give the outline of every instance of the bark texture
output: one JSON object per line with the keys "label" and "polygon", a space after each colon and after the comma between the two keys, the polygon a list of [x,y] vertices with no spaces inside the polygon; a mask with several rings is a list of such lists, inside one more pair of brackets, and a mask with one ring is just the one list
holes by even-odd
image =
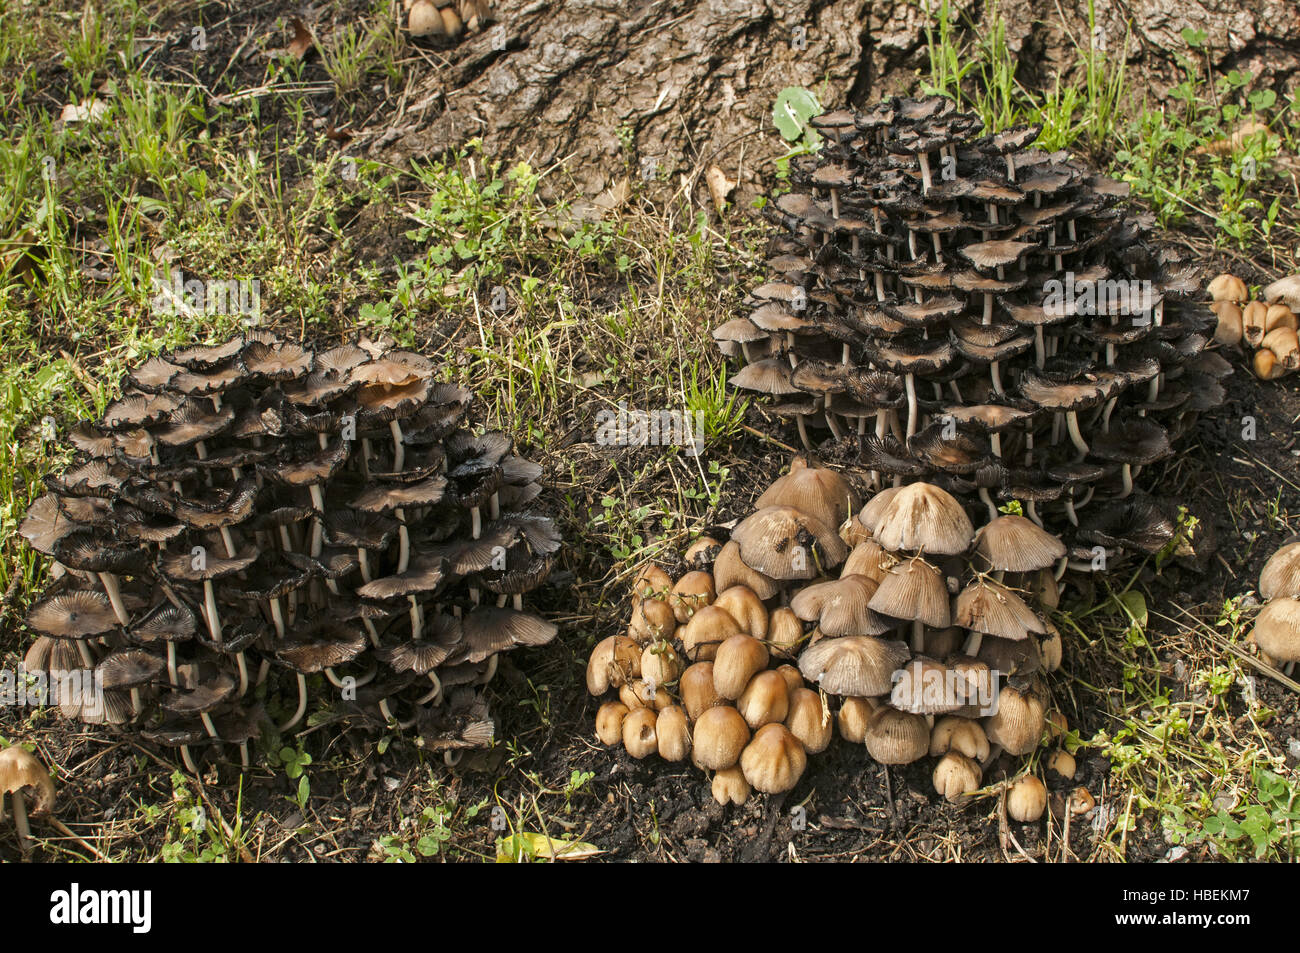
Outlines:
{"label": "bark texture", "polygon": [[[498,23],[468,37],[452,54],[448,66],[431,69],[425,119],[375,148],[391,160],[429,155],[479,135],[491,154],[545,166],[566,159],[576,188],[593,197],[627,176],[658,169],[675,188],[683,174],[703,192],[702,169],[715,162],[747,192],[759,186],[784,147],[771,122],[771,104],[785,86],[814,88],[827,108],[912,90],[926,61],[925,14],[915,0],[657,0],[571,0],[564,2],[505,0],[498,5]],[[1175,56],[1186,47],[1179,33],[1187,26],[1206,31],[1214,67],[1253,70],[1257,85],[1286,94],[1300,82],[1300,6],[1290,0],[1097,0],[1098,28],[1108,51],[1121,50],[1127,33],[1130,88],[1156,104],[1179,78]],[[1087,44],[1087,0],[1001,0],[1011,47],[1019,59],[1019,80],[1034,88],[1050,87],[1056,74],[1077,69],[1076,43]],[[954,0],[955,7],[978,23],[984,0]]]}

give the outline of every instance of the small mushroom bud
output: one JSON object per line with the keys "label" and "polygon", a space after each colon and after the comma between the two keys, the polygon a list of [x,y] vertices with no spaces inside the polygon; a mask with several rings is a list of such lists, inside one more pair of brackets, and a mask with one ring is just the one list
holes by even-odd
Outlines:
{"label": "small mushroom bud", "polygon": [[651,708],[639,708],[629,713],[623,722],[622,731],[622,740],[627,751],[633,758],[642,759],[658,750],[656,726],[658,714]]}
{"label": "small mushroom bud", "polygon": [[632,590],[634,603],[647,599],[666,599],[671,591],[673,586],[672,580],[663,569],[652,563],[647,563],[638,573],[632,585]]}
{"label": "small mushroom bud", "polygon": [[665,708],[659,713],[656,725],[659,755],[665,760],[671,762],[683,761],[689,756],[691,745],[688,721],[685,711],[680,707],[674,705]]}
{"label": "small mushroom bud", "polygon": [[1047,737],[1052,740],[1058,739],[1068,733],[1069,727],[1064,715],[1058,711],[1052,711],[1045,716],[1045,725]]}
{"label": "small mushroom bud", "polygon": [[693,571],[685,574],[673,587],[668,603],[672,608],[678,623],[685,624],[697,610],[713,603],[716,597],[712,574],[702,571]]}
{"label": "small mushroom bud", "polygon": [[806,767],[807,760],[803,745],[782,724],[767,724],[758,730],[741,755],[740,762],[745,778],[753,788],[763,793],[776,794],[791,790],[798,782]]}
{"label": "small mushroom bud", "polygon": [[452,6],[446,6],[439,10],[445,31],[452,39],[458,38],[464,31],[464,24],[456,9]]}
{"label": "small mushroom bud", "polygon": [[1009,816],[1017,822],[1030,822],[1038,820],[1042,815],[1047,805],[1047,791],[1043,782],[1033,775],[1026,775],[1013,783],[1006,795],[1006,809]]}
{"label": "small mushroom bud", "polygon": [[1248,293],[1245,283],[1239,278],[1227,273],[1219,275],[1210,282],[1207,289],[1213,301],[1229,301],[1242,302],[1246,300]]}
{"label": "small mushroom bud", "polygon": [[593,651],[588,663],[586,677],[588,692],[595,696],[603,695],[609,688],[622,686],[629,678],[634,678],[640,675],[641,650],[634,640],[621,636],[610,636],[598,644]]}
{"label": "small mushroom bud", "polygon": [[1084,786],[1078,786],[1071,793],[1068,805],[1069,810],[1076,816],[1089,814],[1095,807],[1095,800],[1089,791]]}
{"label": "small mushroom bud", "polygon": [[786,726],[808,752],[815,754],[824,751],[830,744],[833,734],[833,722],[824,706],[819,693],[805,687],[799,687],[790,690]]}
{"label": "small mushroom bud", "polygon": [[666,690],[656,685],[652,693],[650,683],[645,680],[639,678],[630,680],[620,687],[619,694],[620,699],[631,711],[643,707],[660,710],[669,706],[673,703],[671,697]]}
{"label": "small mushroom bud", "polygon": [[1290,308],[1282,303],[1269,305],[1266,313],[1265,322],[1266,334],[1279,327],[1284,327],[1297,330],[1297,318]]}
{"label": "small mushroom bud", "polygon": [[689,570],[707,570],[711,567],[722,547],[722,543],[712,537],[703,536],[690,545],[685,552],[683,560]]}
{"label": "small mushroom bud", "polygon": [[713,707],[726,704],[726,700],[716,692],[713,683],[713,661],[695,663],[687,667],[679,679],[678,690],[690,721],[697,721],[706,710]]}
{"label": "small mushroom bud", "polygon": [[1046,637],[1039,643],[1039,648],[1044,671],[1049,673],[1057,671],[1061,666],[1063,654],[1063,644],[1061,635],[1058,629],[1050,623],[1045,623],[1048,630]]}
{"label": "small mushroom bud", "polygon": [[744,719],[735,708],[723,705],[707,709],[696,721],[694,727],[692,757],[697,766],[707,769],[720,771],[735,765],[750,739],[750,733]]}
{"label": "small mushroom bud", "polygon": [[717,607],[726,611],[735,619],[741,630],[756,639],[767,639],[769,627],[769,616],[766,608],[756,594],[748,586],[738,585],[719,593],[713,604]]}
{"label": "small mushroom bud", "polygon": [[789,693],[786,681],[779,673],[770,670],[759,673],[752,678],[737,702],[736,707],[752,730],[757,730],[767,724],[784,722],[789,712]]}
{"label": "small mushroom bud", "polygon": [[1255,353],[1253,360],[1253,369],[1257,377],[1262,380],[1273,380],[1281,377],[1285,374],[1285,369],[1271,350],[1261,349]]}
{"label": "small mushroom bud", "polygon": [[1243,329],[1242,310],[1236,303],[1229,301],[1219,301],[1211,305],[1211,309],[1216,315],[1218,319],[1215,334],[1215,342],[1225,346],[1239,346],[1243,336]]}
{"label": "small mushroom bud", "polygon": [[955,751],[949,751],[937,763],[931,776],[936,792],[952,803],[964,803],[970,794],[979,789],[981,782],[981,772],[978,764],[970,758]]}
{"label": "small mushroom bud", "polygon": [[1291,371],[1300,366],[1300,341],[1295,330],[1284,326],[1280,326],[1267,333],[1262,340],[1262,346],[1273,353],[1279,365],[1286,371]]}
{"label": "small mushroom bud", "polygon": [[429,0],[417,0],[409,9],[407,21],[407,29],[413,37],[422,37],[434,35],[443,35],[445,31],[442,19],[434,3]]}
{"label": "small mushroom bud", "polygon": [[978,762],[982,762],[989,757],[990,746],[984,731],[976,721],[956,716],[945,716],[936,723],[931,732],[929,750],[930,756],[937,757],[952,750]]}
{"label": "small mushroom bud", "polygon": [[667,641],[658,641],[647,646],[642,652],[640,666],[642,678],[657,685],[663,685],[676,681],[682,670],[681,661],[672,646]]}
{"label": "small mushroom bud", "polygon": [[1046,766],[1049,771],[1067,780],[1072,779],[1075,775],[1077,766],[1074,757],[1064,750],[1056,750],[1048,757]]}
{"label": "small mushroom bud", "polygon": [[789,607],[780,607],[770,614],[768,625],[767,640],[771,653],[782,658],[794,658],[804,637],[803,624]]}
{"label": "small mushroom bud", "polygon": [[599,741],[604,745],[611,746],[619,743],[622,738],[622,729],[623,721],[629,713],[629,708],[620,701],[610,701],[601,705],[596,715],[596,734]]}
{"label": "small mushroom bud", "polygon": [[1251,301],[1242,309],[1243,331],[1243,337],[1250,346],[1259,347],[1265,334],[1267,307],[1263,302]]}
{"label": "small mushroom bud", "polygon": [[646,599],[638,602],[634,607],[627,635],[642,644],[659,639],[671,637],[676,627],[676,618],[672,609],[667,602],[659,599]]}
{"label": "small mushroom bud", "polygon": [[715,690],[726,699],[738,699],[752,678],[767,666],[769,657],[766,647],[756,639],[748,635],[738,634],[727,638],[718,649],[714,664],[713,679]]}
{"label": "small mushroom bud", "polygon": [[870,699],[863,697],[849,697],[842,700],[837,717],[837,722],[841,736],[851,743],[860,744],[864,742],[875,706]]}
{"label": "small mushroom bud", "polygon": [[786,682],[788,690],[792,693],[798,690],[806,687],[802,674],[792,665],[784,664],[779,666],[774,670],[784,678]]}
{"label": "small mushroom bud", "polygon": [[711,605],[698,610],[678,634],[686,656],[692,661],[702,661],[713,660],[720,645],[728,638],[742,632],[730,613]]}
{"label": "small mushroom bud", "polygon": [[745,803],[751,792],[750,785],[746,780],[742,771],[737,765],[715,773],[711,785],[711,793],[715,800],[722,805],[733,804],[740,805]]}

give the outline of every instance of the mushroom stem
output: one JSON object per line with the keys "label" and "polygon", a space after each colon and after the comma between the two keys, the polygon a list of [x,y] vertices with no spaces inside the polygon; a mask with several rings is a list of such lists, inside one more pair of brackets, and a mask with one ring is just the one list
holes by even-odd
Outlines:
{"label": "mushroom stem", "polygon": [[400,730],[405,730],[413,726],[418,719],[418,713],[406,722],[402,722],[393,714],[388,705],[388,699],[382,699],[379,703],[379,707],[386,720],[396,727]]}
{"label": "mushroom stem", "polygon": [[976,656],[981,646],[983,633],[978,631],[972,630],[965,643],[963,650],[964,655],[972,657]]}
{"label": "mushroom stem", "polygon": [[197,776],[200,772],[198,767],[194,761],[188,745],[180,745],[182,760],[186,768],[193,774]]}
{"label": "mushroom stem", "polygon": [[20,790],[12,792],[12,812],[20,849],[24,855],[30,852],[34,844],[31,837],[24,796]]}
{"label": "mushroom stem", "polygon": [[432,690],[417,700],[417,704],[422,705],[428,704],[436,702],[442,693],[442,685],[435,671],[430,671],[427,675],[433,686]]}
{"label": "mushroom stem", "polygon": [[1077,411],[1069,410],[1066,417],[1068,431],[1074,445],[1080,452],[1081,457],[1086,455],[1089,451],[1088,445],[1083,439],[1080,433],[1077,415]]}
{"label": "mushroom stem", "polygon": [[394,455],[393,468],[394,472],[399,472],[403,469],[405,460],[405,450],[402,430],[399,421],[395,419],[390,422],[389,427],[393,437],[394,447]]}
{"label": "mushroom stem", "polygon": [[173,687],[177,687],[179,683],[177,668],[177,654],[175,641],[167,640],[167,661],[169,680],[169,684]]}
{"label": "mushroom stem", "polygon": [[485,685],[489,683],[497,672],[498,666],[498,654],[494,653],[489,659],[488,667],[485,673],[476,680],[478,684]]}
{"label": "mushroom stem", "polygon": [[269,601],[272,620],[276,630],[277,637],[283,639],[285,635],[285,624],[281,605],[278,597],[273,597]]}
{"label": "mushroom stem", "polygon": [[236,552],[232,538],[228,527],[222,526],[219,530],[226,552],[227,558],[235,558]]}
{"label": "mushroom stem", "polygon": [[924,632],[925,628],[924,623],[920,620],[912,620],[911,643],[911,648],[914,653],[921,653],[924,649]]}
{"label": "mushroom stem", "polygon": [[236,653],[236,661],[240,679],[239,697],[244,697],[247,693],[249,686],[249,681],[246,657],[242,650]]}
{"label": "mushroom stem", "polygon": [[1124,462],[1122,470],[1122,476],[1123,486],[1118,498],[1123,499],[1130,495],[1133,490],[1132,470],[1130,462]]}
{"label": "mushroom stem", "polygon": [[414,595],[409,595],[408,599],[410,603],[410,614],[413,640],[418,641],[422,640],[422,613],[418,601]]}
{"label": "mushroom stem", "polygon": [[981,486],[978,491],[980,499],[985,503],[988,509],[990,520],[996,519],[999,515],[998,510],[986,487]]}
{"label": "mushroom stem", "polygon": [[399,521],[399,557],[397,569],[398,574],[405,572],[408,567],[410,558],[410,540],[405,520],[405,515],[403,509],[399,508],[394,511]]}
{"label": "mushroom stem", "polygon": [[204,579],[205,617],[212,641],[221,643],[221,623],[215,599],[214,587],[211,579]]}
{"label": "mushroom stem", "polygon": [[810,451],[813,449],[807,431],[805,423],[805,418],[803,414],[796,414],[795,419],[800,438],[804,448]]}
{"label": "mushroom stem", "polygon": [[309,485],[309,490],[316,513],[313,517],[313,526],[310,553],[313,558],[319,557],[323,546],[323,518],[325,510],[325,502],[320,484],[314,483]]}
{"label": "mushroom stem", "polygon": [[368,552],[362,547],[358,547],[357,550],[359,569],[364,583],[368,583],[372,581],[368,563]]}
{"label": "mushroom stem", "polygon": [[932,178],[930,166],[927,153],[921,151],[918,155],[921,169],[923,185],[923,194],[928,193],[932,187]]}
{"label": "mushroom stem", "polygon": [[304,675],[300,672],[296,673],[298,696],[298,701],[296,710],[292,717],[286,722],[281,725],[279,730],[284,733],[297,725],[305,713],[306,705],[306,680]]}
{"label": "mushroom stem", "polygon": [[482,519],[480,509],[477,505],[471,508],[472,529],[472,538],[476,540],[480,538],[482,530]]}
{"label": "mushroom stem", "polygon": [[908,404],[908,418],[906,434],[909,438],[916,433],[917,403],[913,376],[910,372],[905,375],[905,385]]}
{"label": "mushroom stem", "polygon": [[101,571],[98,576],[109,599],[115,614],[120,624],[124,626],[129,625],[129,616],[122,601],[119,583],[115,574]]}

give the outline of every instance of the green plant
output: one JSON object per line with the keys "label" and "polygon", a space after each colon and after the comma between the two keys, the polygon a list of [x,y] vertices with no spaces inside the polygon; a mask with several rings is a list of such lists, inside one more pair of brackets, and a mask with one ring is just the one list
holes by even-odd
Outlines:
{"label": "green plant", "polygon": [[271,754],[270,759],[273,765],[283,767],[286,777],[291,780],[297,780],[296,790],[294,799],[299,808],[305,808],[310,796],[310,783],[305,769],[313,763],[311,755],[303,749],[301,741],[296,748],[282,746]]}
{"label": "green plant", "polygon": [[1205,836],[1219,854],[1230,860],[1252,857],[1256,860],[1283,860],[1293,857],[1300,846],[1300,812],[1297,808],[1297,799],[1300,795],[1295,786],[1279,775],[1258,766],[1252,772],[1254,803],[1230,811],[1223,808],[1204,820],[1203,829]]}

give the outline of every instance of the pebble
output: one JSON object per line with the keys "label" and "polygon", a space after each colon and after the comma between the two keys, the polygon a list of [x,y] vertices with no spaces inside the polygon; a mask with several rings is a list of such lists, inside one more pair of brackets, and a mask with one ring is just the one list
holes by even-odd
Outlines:
{"label": "pebble", "polygon": [[386,790],[390,792],[395,791],[401,784],[401,779],[391,776],[384,776],[382,783]]}
{"label": "pebble", "polygon": [[1173,863],[1177,862],[1185,858],[1189,852],[1186,847],[1179,845],[1172,848],[1165,853],[1162,862]]}

